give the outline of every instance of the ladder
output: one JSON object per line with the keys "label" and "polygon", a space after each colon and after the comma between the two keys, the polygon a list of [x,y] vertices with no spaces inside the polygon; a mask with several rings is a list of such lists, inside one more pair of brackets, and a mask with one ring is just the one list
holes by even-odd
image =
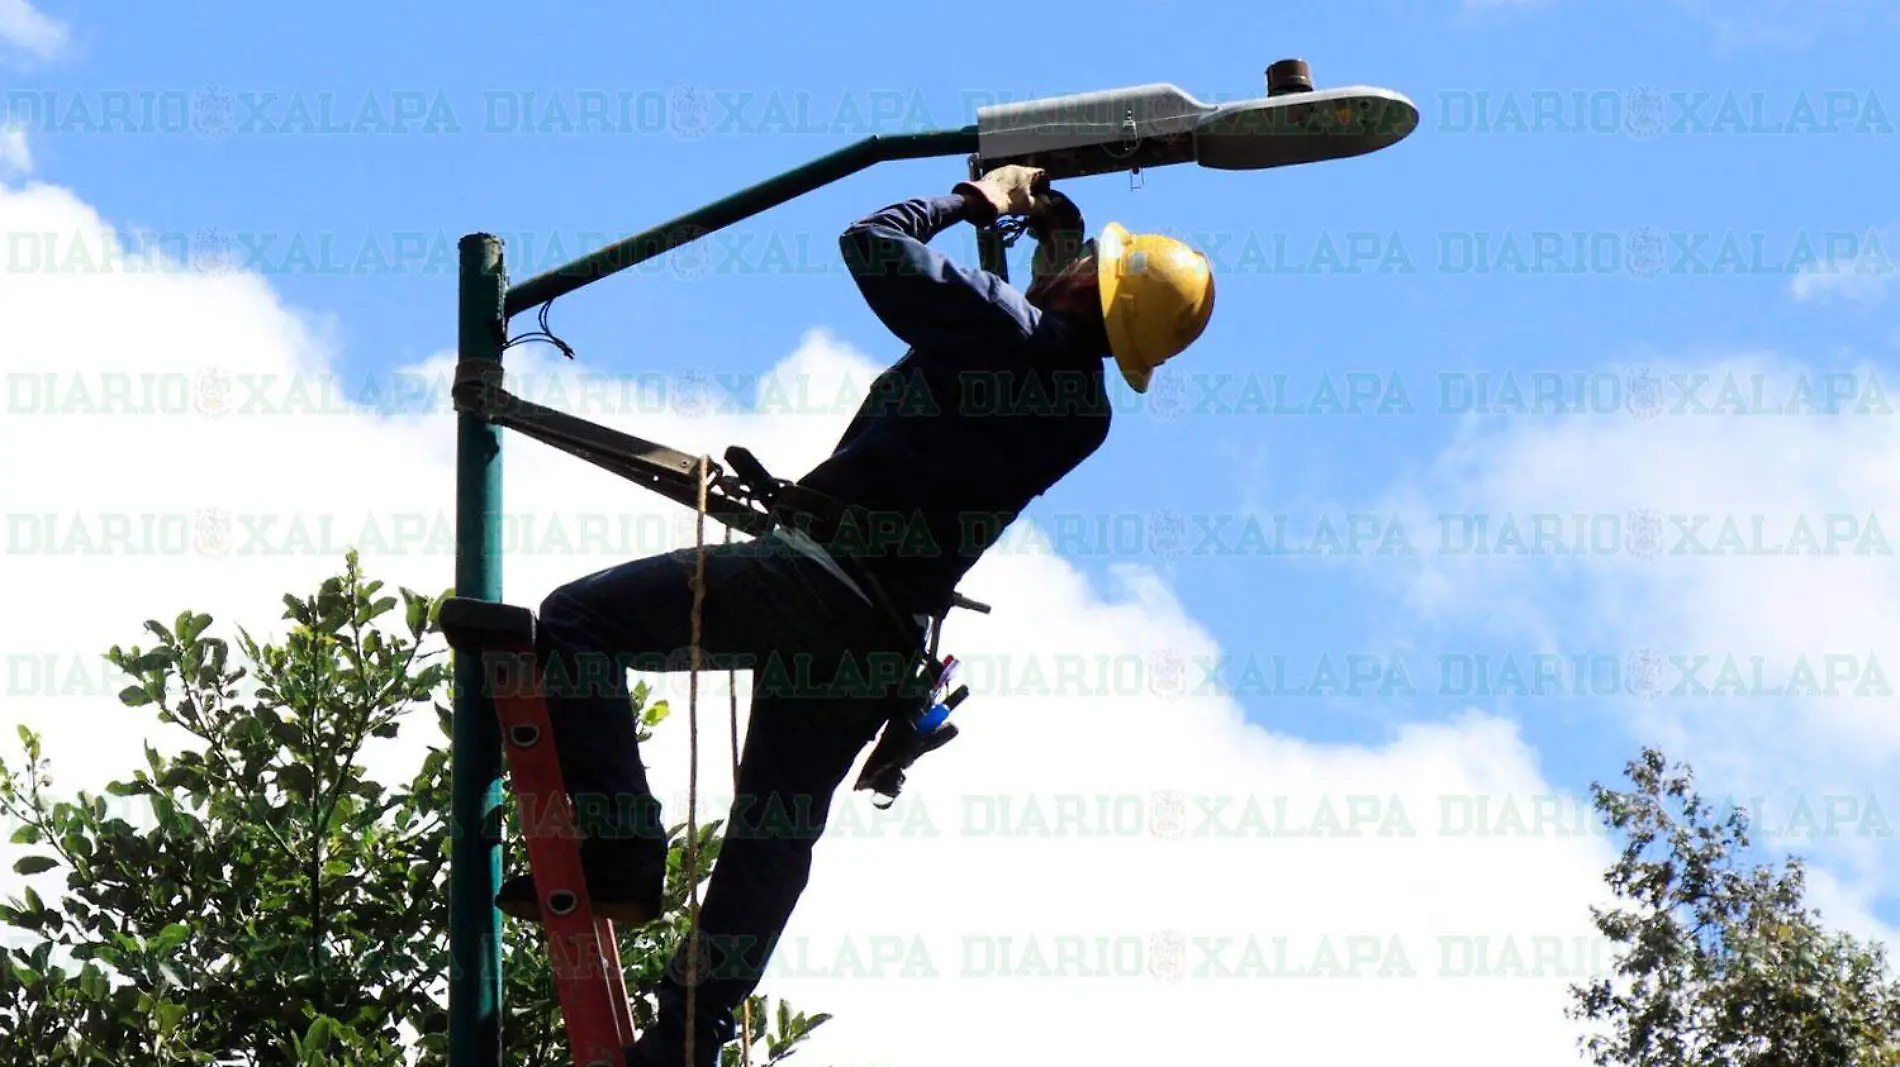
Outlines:
{"label": "ladder", "polygon": [[481,657],[484,689],[494,701],[501,725],[503,749],[548,941],[551,965],[575,1067],[624,1067],[624,1053],[635,1037],[613,922],[594,915],[583,878],[576,820],[559,770],[542,688],[542,671],[534,656],[535,615],[524,607],[451,596],[440,605],[439,627],[457,654]]}

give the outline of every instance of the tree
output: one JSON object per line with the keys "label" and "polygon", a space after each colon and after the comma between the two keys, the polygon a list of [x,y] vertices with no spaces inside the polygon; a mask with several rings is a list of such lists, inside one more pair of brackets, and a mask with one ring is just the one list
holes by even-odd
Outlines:
{"label": "tree", "polygon": [[[23,876],[65,870],[65,893],[50,903],[30,887],[0,908],[0,921],[29,943],[0,947],[0,1067],[100,1064],[432,1066],[446,1062],[447,897],[449,753],[432,742],[410,781],[392,786],[370,779],[361,762],[370,745],[392,741],[415,710],[433,708],[434,726],[448,736],[451,675],[433,618],[441,600],[401,589],[400,629],[383,624],[399,601],[363,575],[352,551],[343,570],[310,596],[283,598],[294,627],[283,645],[259,644],[240,628],[237,644],[250,667],[233,666],[228,642],[210,635],[212,617],[186,610],[169,627],[148,621],[155,647],[111,648],[105,658],[136,681],[118,696],[195,740],[171,756],[145,745],[146,768],[96,794],[57,801],[42,740],[22,725],[23,765],[0,764],[0,807],[14,827],[10,843],[34,850],[12,865]],[[569,1061],[542,931],[510,921],[503,928],[509,1062],[527,1067],[564,1067]],[[621,950],[637,1018],[651,1020],[657,979],[686,930],[683,826],[675,827],[667,914],[643,928],[622,930]],[[805,1016],[779,1001],[769,1034],[765,997],[751,1001],[753,1062],[779,1062],[828,1015]],[[629,708],[648,737],[668,713],[641,683]],[[720,822],[701,827],[701,880],[717,854]],[[723,1058],[738,1063],[737,1041]]]}
{"label": "tree", "polygon": [[1625,769],[1633,788],[1623,793],[1592,784],[1593,803],[1605,826],[1628,837],[1623,854],[1605,877],[1620,905],[1592,910],[1596,928],[1620,951],[1611,975],[1572,988],[1571,1018],[1599,1024],[1602,1031],[1579,1040],[1590,1061],[1600,1067],[1888,1067],[1900,1063],[1900,985],[1889,975],[1883,949],[1823,930],[1819,914],[1804,905],[1805,871],[1799,858],[1786,859],[1781,869],[1743,866],[1739,857],[1749,846],[1747,812],[1736,807],[1718,814],[1695,790],[1688,766],[1666,767],[1662,753],[1647,749]]}

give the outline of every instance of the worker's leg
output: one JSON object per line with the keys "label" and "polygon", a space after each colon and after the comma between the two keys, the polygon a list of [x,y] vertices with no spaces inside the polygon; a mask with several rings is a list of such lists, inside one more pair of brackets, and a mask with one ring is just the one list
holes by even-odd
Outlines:
{"label": "worker's leg", "polygon": [[[691,548],[613,567],[558,588],[540,606],[539,640],[547,702],[562,773],[585,835],[602,838],[665,837],[639,752],[626,672],[682,671],[690,668],[692,585],[697,550]],[[853,606],[842,601],[856,596],[807,559],[773,539],[705,547],[706,593],[702,608],[701,669],[752,669],[801,655]]]}
{"label": "worker's leg", "polygon": [[[766,695],[754,697],[736,795],[702,910],[695,1015],[695,1067],[715,1064],[718,1049],[736,1036],[736,1014],[745,997],[754,992],[775,943],[786,926],[809,877],[814,846],[824,828],[835,793],[855,761],[889,713],[891,705],[877,698],[822,701]],[[659,991],[659,1019],[640,1037],[632,1064],[665,1067],[683,1063],[687,948],[682,944]]]}

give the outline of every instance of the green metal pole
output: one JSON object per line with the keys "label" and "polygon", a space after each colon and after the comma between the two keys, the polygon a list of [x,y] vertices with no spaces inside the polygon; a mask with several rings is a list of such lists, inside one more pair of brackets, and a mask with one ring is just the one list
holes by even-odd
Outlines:
{"label": "green metal pole", "polygon": [[875,135],[675,219],[522,282],[506,291],[505,314],[508,318],[697,239],[709,233],[783,203],[880,162],[954,155],[975,151],[979,143],[975,125],[960,129],[895,135]]}
{"label": "green metal pole", "polygon": [[[502,1067],[501,1022],[501,917],[493,902],[500,877],[501,785],[500,727],[491,697],[484,693],[480,659],[455,655],[451,754],[449,1067]],[[456,595],[498,602],[502,593],[499,520],[501,501],[501,429],[473,414],[457,415]],[[504,304],[506,276],[501,239],[485,234],[470,234],[460,240],[458,359],[499,361],[505,336]]]}

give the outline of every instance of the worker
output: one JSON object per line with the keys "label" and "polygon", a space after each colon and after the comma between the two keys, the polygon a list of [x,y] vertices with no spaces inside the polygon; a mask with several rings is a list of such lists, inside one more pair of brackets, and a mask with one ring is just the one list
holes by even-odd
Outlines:
{"label": "worker", "polygon": [[[1038,274],[1023,294],[992,273],[959,267],[926,243],[959,220],[985,227],[1006,216],[1028,218],[1053,199],[1041,169],[1011,165],[956,185],[950,194],[898,202],[851,225],[841,236],[842,256],[870,309],[910,350],[877,379],[831,455],[782,494],[795,503],[771,533],[751,541],[705,546],[700,668],[751,671],[754,690],[733,804],[699,918],[701,951],[694,965],[694,1067],[714,1065],[809,879],[812,852],[839,784],[902,701],[901,665],[916,662],[930,620],[940,621],[960,579],[1019,512],[1102,445],[1111,419],[1104,362],[1111,358],[1130,387],[1144,393],[1156,368],[1197,340],[1210,318],[1214,293],[1208,260],[1179,240],[1106,226],[1096,240],[1056,255],[1038,248]],[[697,547],[612,567],[558,588],[539,606],[538,651],[560,768],[580,825],[582,860],[594,913],[621,923],[641,923],[661,915],[668,839],[639,754],[625,672],[688,669]],[[629,1067],[676,1067],[683,1062],[688,964],[683,947],[662,981],[657,1019],[628,1051]],[[505,881],[496,905],[518,919],[540,918],[531,875]]]}

